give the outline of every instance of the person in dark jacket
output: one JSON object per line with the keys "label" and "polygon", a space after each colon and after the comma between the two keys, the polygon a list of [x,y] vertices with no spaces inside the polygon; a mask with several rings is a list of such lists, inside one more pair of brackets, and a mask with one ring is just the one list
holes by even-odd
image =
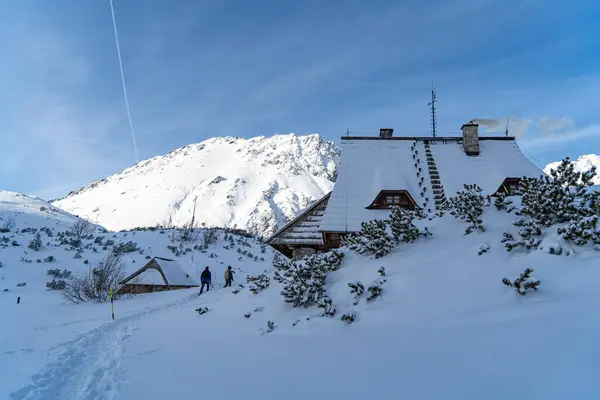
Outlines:
{"label": "person in dark jacket", "polygon": [[223,287],[231,287],[231,284],[233,280],[233,273],[231,265],[230,267],[229,265],[224,275],[225,281],[225,286]]}
{"label": "person in dark jacket", "polygon": [[208,293],[212,279],[211,278],[211,272],[209,271],[209,267],[207,266],[203,272],[201,274],[201,287],[200,294],[202,294],[204,289],[205,284],[206,285],[207,291]]}

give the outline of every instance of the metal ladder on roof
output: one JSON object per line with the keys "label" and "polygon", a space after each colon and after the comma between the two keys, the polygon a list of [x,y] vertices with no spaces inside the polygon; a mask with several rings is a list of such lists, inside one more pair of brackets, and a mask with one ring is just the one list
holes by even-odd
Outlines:
{"label": "metal ladder on roof", "polygon": [[425,213],[430,214],[432,213],[432,206],[428,203],[430,203],[430,197],[425,179],[425,175],[419,152],[417,148],[418,141],[415,140],[411,146],[412,158],[413,156],[415,170],[416,170],[417,181],[420,188],[420,196],[422,200],[422,209]]}

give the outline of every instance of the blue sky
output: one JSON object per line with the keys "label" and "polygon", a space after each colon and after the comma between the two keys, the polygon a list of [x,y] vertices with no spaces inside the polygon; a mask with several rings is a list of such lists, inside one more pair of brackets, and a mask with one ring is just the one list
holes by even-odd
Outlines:
{"label": "blue sky", "polygon": [[[475,118],[511,119],[510,130],[517,135],[523,147],[541,164],[580,154],[600,153],[600,41],[599,6],[590,1],[510,1],[463,0],[459,2],[320,0],[285,1],[243,0],[170,1],[114,0],[129,99],[141,160],[211,137],[224,135],[248,137],[278,133],[317,133],[337,142],[347,129],[357,134],[375,134],[380,127],[394,127],[397,134],[425,134],[429,132],[429,97],[433,77],[437,89],[439,133],[457,134],[462,123]],[[3,0],[1,16],[3,33],[0,37],[0,129],[3,161],[0,165],[0,188],[52,198],[135,164],[123,96],[108,0]]]}

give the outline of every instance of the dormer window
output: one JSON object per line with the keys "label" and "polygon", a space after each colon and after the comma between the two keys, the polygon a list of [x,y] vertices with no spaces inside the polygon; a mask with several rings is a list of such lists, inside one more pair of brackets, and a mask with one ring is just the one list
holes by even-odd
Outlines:
{"label": "dormer window", "polygon": [[498,189],[496,193],[496,194],[500,193],[504,193],[506,195],[517,195],[520,189],[520,183],[521,179],[519,178],[506,178]]}
{"label": "dormer window", "polygon": [[394,206],[397,206],[413,210],[416,208],[416,203],[410,194],[405,190],[382,190],[376,197],[370,205],[365,208],[370,209],[388,209]]}

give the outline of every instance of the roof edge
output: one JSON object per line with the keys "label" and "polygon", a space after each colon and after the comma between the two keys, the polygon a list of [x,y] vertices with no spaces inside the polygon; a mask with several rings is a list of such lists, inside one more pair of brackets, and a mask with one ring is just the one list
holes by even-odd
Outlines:
{"label": "roof edge", "polygon": [[273,240],[274,238],[292,225],[301,218],[306,215],[321,204],[330,197],[332,191],[328,193],[320,199],[315,202],[315,203],[308,207],[302,212],[297,216],[285,225],[264,241],[266,244],[270,244],[269,242]]}

